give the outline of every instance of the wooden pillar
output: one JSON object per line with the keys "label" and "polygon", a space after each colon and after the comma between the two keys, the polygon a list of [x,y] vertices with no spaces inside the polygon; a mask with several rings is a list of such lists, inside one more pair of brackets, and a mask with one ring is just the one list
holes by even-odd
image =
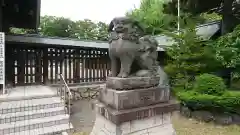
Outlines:
{"label": "wooden pillar", "polygon": [[35,65],[35,70],[36,68],[35,75],[35,80],[37,84],[41,84],[42,83],[42,79],[40,78],[42,78],[41,74],[42,76],[42,71],[41,68],[42,68],[41,64],[42,66],[41,61],[41,56],[42,58],[41,54],[42,52],[41,51],[43,50],[39,49],[35,49],[35,55],[36,55],[35,59],[36,57],[35,62],[36,62]]}
{"label": "wooden pillar", "polygon": [[49,82],[48,77],[48,65],[49,67],[48,60],[48,48],[47,47],[43,49],[43,83],[46,84]]}
{"label": "wooden pillar", "polygon": [[5,76],[6,80],[6,84],[14,85],[15,83],[15,73],[14,75],[15,70],[13,69],[15,69],[14,60],[15,56],[12,54],[14,54],[13,50],[14,52],[14,48],[11,47],[13,46],[8,45],[10,46],[6,46],[6,50],[5,53],[6,51],[5,55],[6,63],[5,68],[6,66],[5,70],[6,68],[5,72],[6,78]]}
{"label": "wooden pillar", "polygon": [[25,56],[24,49],[20,48],[16,48],[18,49],[18,57],[17,55],[18,59],[17,62],[18,60],[18,72],[17,77],[18,83],[16,84],[20,85],[24,85],[24,79],[25,69],[24,71],[25,65]]}
{"label": "wooden pillar", "polygon": [[0,31],[7,33],[11,32],[10,31],[10,27],[9,20],[5,18],[8,18],[6,17],[12,14],[10,13],[5,12],[6,8],[10,8],[8,7],[4,7],[6,6],[4,2],[6,2],[6,0],[0,0]]}
{"label": "wooden pillar", "polygon": [[80,83],[80,53],[79,55],[80,51],[80,50],[76,48],[75,51],[75,55],[74,59],[75,65],[74,63],[75,67],[74,65],[75,71],[74,69],[75,73],[73,74],[74,76],[74,83]]}
{"label": "wooden pillar", "polygon": [[4,31],[3,30],[2,28],[4,27],[2,26],[3,24],[3,2],[2,1],[4,0],[0,0],[0,32]]}

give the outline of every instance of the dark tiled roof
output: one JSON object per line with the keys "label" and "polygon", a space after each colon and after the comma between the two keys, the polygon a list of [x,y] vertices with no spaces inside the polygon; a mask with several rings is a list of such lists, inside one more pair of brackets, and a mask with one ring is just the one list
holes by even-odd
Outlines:
{"label": "dark tiled roof", "polygon": [[[200,36],[203,40],[208,40],[216,33],[220,30],[221,26],[221,22],[219,21],[213,21],[215,22],[204,23],[206,24],[198,25],[196,28],[196,34]],[[159,46],[164,47],[166,47],[172,45],[174,42],[172,38],[164,35],[158,35],[160,36],[155,36],[155,37],[157,40],[159,44]]]}

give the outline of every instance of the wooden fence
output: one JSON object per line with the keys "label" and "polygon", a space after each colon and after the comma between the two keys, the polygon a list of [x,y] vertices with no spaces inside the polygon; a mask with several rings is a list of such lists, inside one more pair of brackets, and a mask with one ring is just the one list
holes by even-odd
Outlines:
{"label": "wooden fence", "polygon": [[44,84],[49,83],[53,84],[58,82],[59,78],[58,74],[62,73],[68,83],[92,82],[97,81],[104,81],[109,73],[109,62],[108,51],[105,49],[90,48],[68,47],[68,48],[48,46],[40,46],[22,45],[10,43],[6,45],[6,77],[7,83],[10,83],[14,85]]}

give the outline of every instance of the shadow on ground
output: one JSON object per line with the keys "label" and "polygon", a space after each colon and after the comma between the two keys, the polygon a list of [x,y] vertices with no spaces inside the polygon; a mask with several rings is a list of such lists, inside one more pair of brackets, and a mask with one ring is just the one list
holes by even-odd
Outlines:
{"label": "shadow on ground", "polygon": [[90,133],[94,124],[95,118],[95,113],[91,106],[91,100],[80,100],[78,101],[74,101],[72,110],[73,112],[70,119],[73,125],[76,133],[77,132],[85,132]]}

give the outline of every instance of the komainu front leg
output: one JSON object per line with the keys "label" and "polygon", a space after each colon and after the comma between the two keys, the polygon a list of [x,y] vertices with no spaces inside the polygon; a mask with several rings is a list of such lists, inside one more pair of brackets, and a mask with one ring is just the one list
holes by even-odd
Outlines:
{"label": "komainu front leg", "polygon": [[118,75],[118,77],[123,78],[125,78],[129,76],[131,70],[131,66],[133,61],[133,58],[128,56],[122,56],[120,59],[121,63],[121,67],[120,72]]}
{"label": "komainu front leg", "polygon": [[116,77],[118,72],[118,68],[117,59],[116,58],[112,56],[111,59],[111,74],[108,76],[115,77]]}

